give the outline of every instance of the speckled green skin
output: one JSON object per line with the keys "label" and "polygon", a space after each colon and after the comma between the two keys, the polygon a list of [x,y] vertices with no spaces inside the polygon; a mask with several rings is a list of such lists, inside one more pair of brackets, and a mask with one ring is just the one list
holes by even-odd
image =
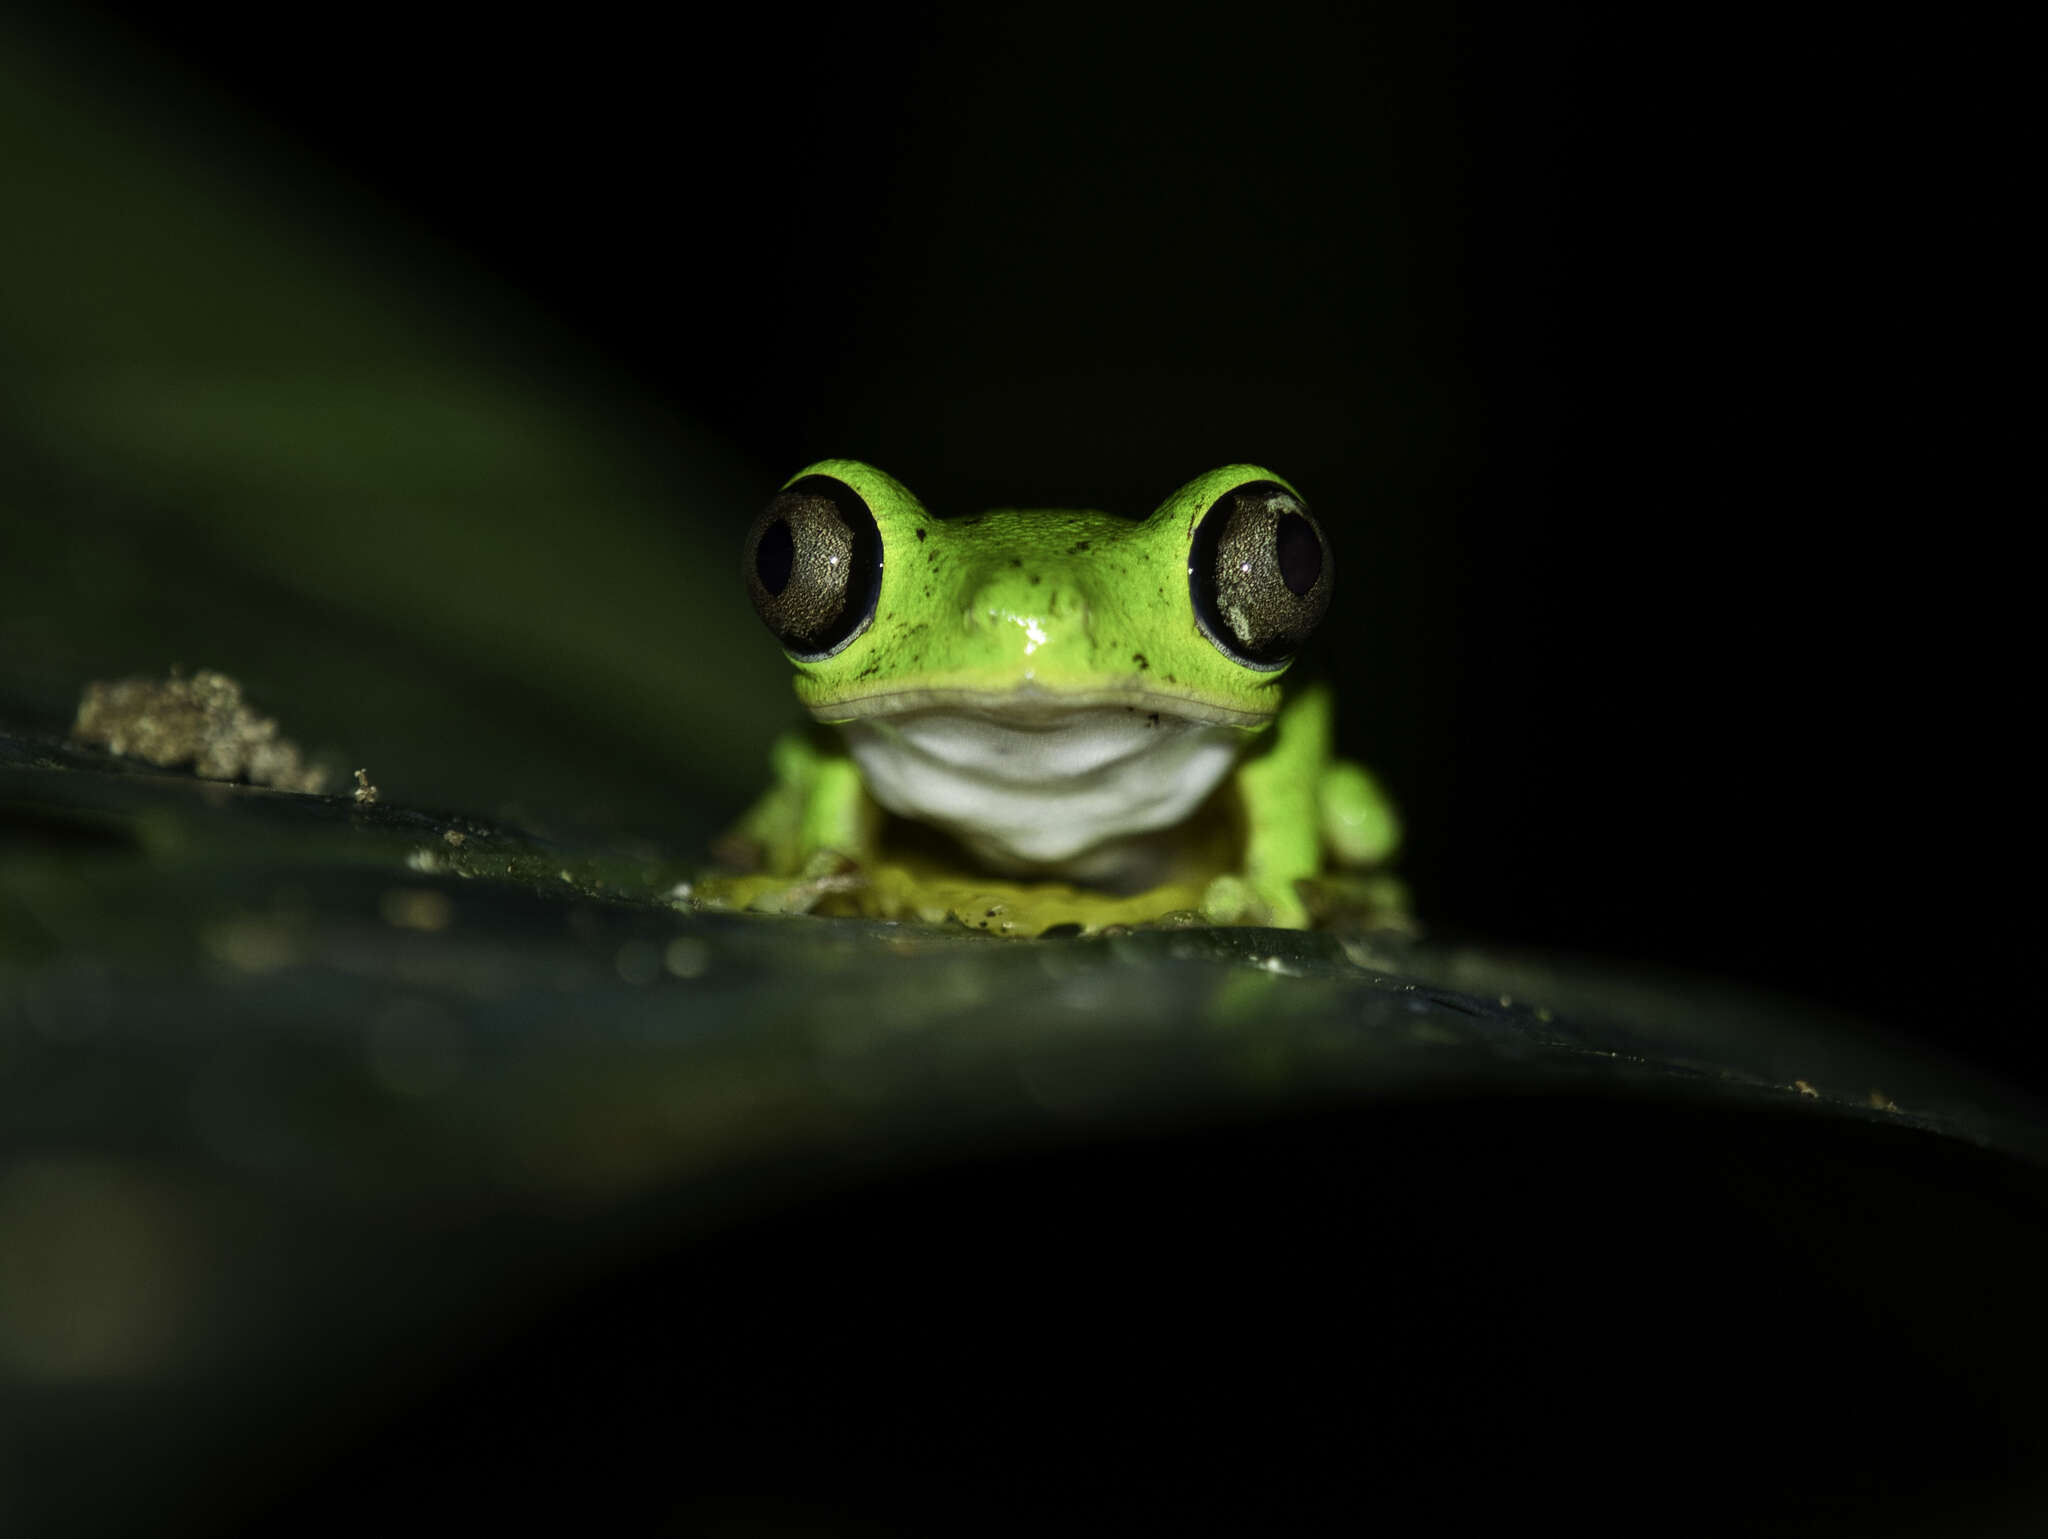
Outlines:
{"label": "speckled green skin", "polygon": [[[1370,866],[1390,856],[1400,837],[1393,808],[1364,770],[1332,756],[1332,698],[1323,688],[1283,696],[1284,667],[1262,672],[1220,653],[1196,624],[1188,587],[1188,554],[1197,521],[1229,487],[1255,480],[1286,481],[1261,467],[1234,464],[1197,476],[1140,523],[1093,511],[993,511],[965,518],[934,519],[900,483],[862,462],[826,459],[797,474],[834,476],[860,492],[875,516],[886,554],[874,621],[841,652],[817,662],[794,661],[796,693],[817,721],[839,723],[949,702],[984,709],[1029,708],[1029,703],[1123,705],[1243,729],[1247,754],[1226,791],[1237,798],[1244,835],[1241,867],[1211,884],[1202,906],[1213,919],[1304,927],[1309,918],[1294,884],[1334,863]],[[763,850],[767,869],[796,875],[828,851],[860,861],[871,857],[878,816],[849,757],[791,738],[777,746],[775,786],[740,827]]]}

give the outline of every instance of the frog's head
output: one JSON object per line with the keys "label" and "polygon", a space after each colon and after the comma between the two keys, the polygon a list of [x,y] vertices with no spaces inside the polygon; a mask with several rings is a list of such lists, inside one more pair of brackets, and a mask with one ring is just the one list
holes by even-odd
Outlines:
{"label": "frog's head", "polygon": [[1095,512],[1005,510],[937,520],[898,481],[857,460],[826,460],[797,473],[756,520],[747,537],[742,568],[754,604],[797,668],[796,692],[817,720],[840,723],[947,707],[1023,721],[1095,706],[1166,715],[1217,726],[1260,727],[1278,710],[1280,677],[1327,607],[1334,579],[1328,541],[1300,495],[1283,479],[1255,465],[1225,466],[1189,481],[1142,522]]}

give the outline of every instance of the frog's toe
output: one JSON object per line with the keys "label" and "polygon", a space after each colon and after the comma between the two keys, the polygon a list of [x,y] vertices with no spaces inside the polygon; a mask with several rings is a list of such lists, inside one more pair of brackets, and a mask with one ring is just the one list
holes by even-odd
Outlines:
{"label": "frog's toe", "polygon": [[1252,882],[1236,873],[1226,873],[1211,880],[1204,891],[1202,910],[1209,922],[1220,925],[1262,925],[1271,922],[1271,906]]}
{"label": "frog's toe", "polygon": [[1349,761],[1340,761],[1327,770],[1317,791],[1323,837],[1333,859],[1340,865],[1354,867],[1381,864],[1390,859],[1401,844],[1401,824],[1391,802],[1363,766]]}
{"label": "frog's toe", "polygon": [[1251,925],[1290,929],[1309,929],[1312,925],[1312,915],[1292,882],[1260,882],[1231,872],[1214,878],[1204,891],[1203,912],[1210,923],[1220,925]]}

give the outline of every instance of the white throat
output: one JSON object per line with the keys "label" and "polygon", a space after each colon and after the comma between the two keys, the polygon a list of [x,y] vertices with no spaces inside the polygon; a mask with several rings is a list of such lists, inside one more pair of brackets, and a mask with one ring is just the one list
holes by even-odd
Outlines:
{"label": "white throat", "polygon": [[1076,874],[1093,875],[1079,858],[1113,840],[1163,829],[1187,818],[1229,772],[1248,735],[1243,729],[1117,705],[1089,705],[1020,715],[951,704],[843,723],[846,741],[876,802],[892,813],[944,828],[982,859],[1002,870],[1080,866]]}

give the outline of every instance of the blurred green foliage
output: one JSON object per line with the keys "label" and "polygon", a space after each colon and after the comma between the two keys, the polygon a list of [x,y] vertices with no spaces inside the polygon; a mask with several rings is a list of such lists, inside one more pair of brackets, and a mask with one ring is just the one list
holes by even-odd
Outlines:
{"label": "blurred green foliage", "polygon": [[474,262],[414,228],[346,177],[170,72],[125,76],[122,53],[14,21],[0,31],[0,178],[10,204],[0,279],[0,705],[18,720],[61,725],[86,680],[187,666],[224,669],[309,749],[367,765],[388,793],[412,802],[555,816],[694,837],[717,825],[756,781],[767,740],[792,709],[774,648],[731,644],[755,626],[733,572],[738,534],[769,477],[643,400],[608,365]]}

